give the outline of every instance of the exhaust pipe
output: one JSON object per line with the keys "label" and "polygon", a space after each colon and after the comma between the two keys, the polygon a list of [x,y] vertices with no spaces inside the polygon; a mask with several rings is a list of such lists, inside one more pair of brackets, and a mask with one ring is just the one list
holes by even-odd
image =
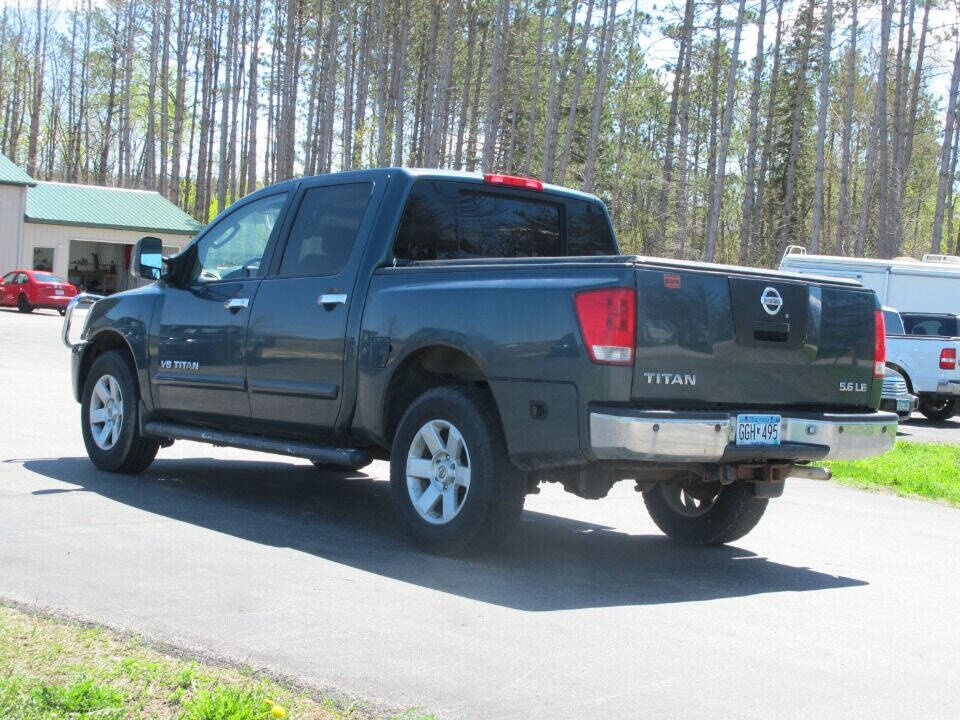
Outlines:
{"label": "exhaust pipe", "polygon": [[832,479],[832,473],[830,469],[823,467],[803,465],[793,465],[786,474],[786,477],[793,478],[799,478],[822,481],[826,481]]}

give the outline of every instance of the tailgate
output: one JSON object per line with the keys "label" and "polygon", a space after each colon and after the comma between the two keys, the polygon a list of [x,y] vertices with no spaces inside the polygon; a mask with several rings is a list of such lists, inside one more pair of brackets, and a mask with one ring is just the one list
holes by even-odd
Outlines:
{"label": "tailgate", "polygon": [[869,408],[879,403],[880,383],[873,383],[875,297],[872,291],[860,287],[822,284],[774,275],[762,276],[683,269],[637,268],[637,342],[632,397],[665,406],[708,407],[719,405],[768,407]]}

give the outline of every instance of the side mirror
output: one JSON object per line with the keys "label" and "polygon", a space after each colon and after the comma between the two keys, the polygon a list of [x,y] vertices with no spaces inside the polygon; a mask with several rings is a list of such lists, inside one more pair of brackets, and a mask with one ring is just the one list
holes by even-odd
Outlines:
{"label": "side mirror", "polygon": [[150,236],[145,236],[138,241],[131,257],[131,274],[135,277],[151,280],[157,280],[161,278],[163,264],[162,251],[162,241],[158,238]]}

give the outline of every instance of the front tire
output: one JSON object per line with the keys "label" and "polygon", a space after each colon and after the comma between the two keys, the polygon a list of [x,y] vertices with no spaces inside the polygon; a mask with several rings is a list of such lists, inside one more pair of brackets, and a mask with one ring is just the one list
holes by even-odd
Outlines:
{"label": "front tire", "polygon": [[522,473],[510,462],[496,408],[488,393],[476,389],[456,386],[431,389],[414,401],[403,416],[394,437],[391,455],[391,489],[395,507],[403,528],[416,544],[430,552],[442,555],[472,554],[490,549],[502,542],[517,525],[523,508],[525,493]]}
{"label": "front tire", "polygon": [[81,423],[84,442],[91,461],[100,469],[120,473],[140,473],[151,464],[159,448],[159,442],[140,435],[138,422],[139,400],[138,388],[132,372],[124,357],[119,352],[111,351],[103,354],[95,360],[87,376],[82,394]]}
{"label": "front tire", "polygon": [[642,494],[648,511],[655,523],[665,534],[674,539],[689,543],[708,545],[717,545],[732,542],[744,536],[757,525],[767,506],[767,499],[754,497],[750,485],[742,481],[723,486],[718,483],[690,483],[682,485],[659,483]]}
{"label": "front tire", "polygon": [[919,408],[920,412],[929,420],[937,422],[941,422],[951,418],[956,414],[958,401],[956,397],[948,397],[941,395],[923,395],[920,399]]}
{"label": "front tire", "polygon": [[33,309],[25,295],[21,294],[18,298],[17,303],[17,307],[19,312],[24,313],[31,313]]}

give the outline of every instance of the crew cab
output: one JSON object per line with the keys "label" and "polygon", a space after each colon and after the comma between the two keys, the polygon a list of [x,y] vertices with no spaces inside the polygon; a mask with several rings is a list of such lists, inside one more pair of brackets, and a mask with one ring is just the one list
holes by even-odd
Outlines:
{"label": "crew cab", "polygon": [[36,309],[56,309],[62,316],[71,299],[77,295],[76,287],[56,275],[46,271],[26,270],[15,270],[4,275],[0,281],[0,306],[16,307],[21,313],[29,313]]}
{"label": "crew cab", "polygon": [[902,376],[909,392],[919,396],[919,410],[928,419],[936,421],[947,420],[955,414],[960,404],[960,367],[957,362],[960,351],[960,337],[939,336],[927,333],[928,330],[949,330],[949,316],[936,316],[917,314],[910,314],[902,318],[894,308],[883,307],[887,332],[887,364]]}
{"label": "crew cab", "polygon": [[893,447],[898,417],[878,410],[884,373],[884,322],[875,294],[851,281],[812,278],[755,269],[621,255],[605,207],[596,197],[526,178],[393,168],[350,172],[288,181],[257,191],[226,209],[178,255],[161,259],[160,240],[143,238],[132,257],[132,271],[152,284],[91,302],[79,341],[72,341],[69,310],[63,336],[72,348],[73,383],[87,452],[99,469],[131,473],[146,470],[161,447],[182,438],[308,458],[320,466],[362,467],[376,458],[389,459],[392,496],[402,526],[422,547],[445,555],[479,550],[501,541],[518,521],[526,495],[551,481],[584,498],[602,498],[617,480],[635,482],[655,523],[671,537],[702,544],[729,543],[751,530],[789,477],[826,477],[811,461],[872,456]]}

